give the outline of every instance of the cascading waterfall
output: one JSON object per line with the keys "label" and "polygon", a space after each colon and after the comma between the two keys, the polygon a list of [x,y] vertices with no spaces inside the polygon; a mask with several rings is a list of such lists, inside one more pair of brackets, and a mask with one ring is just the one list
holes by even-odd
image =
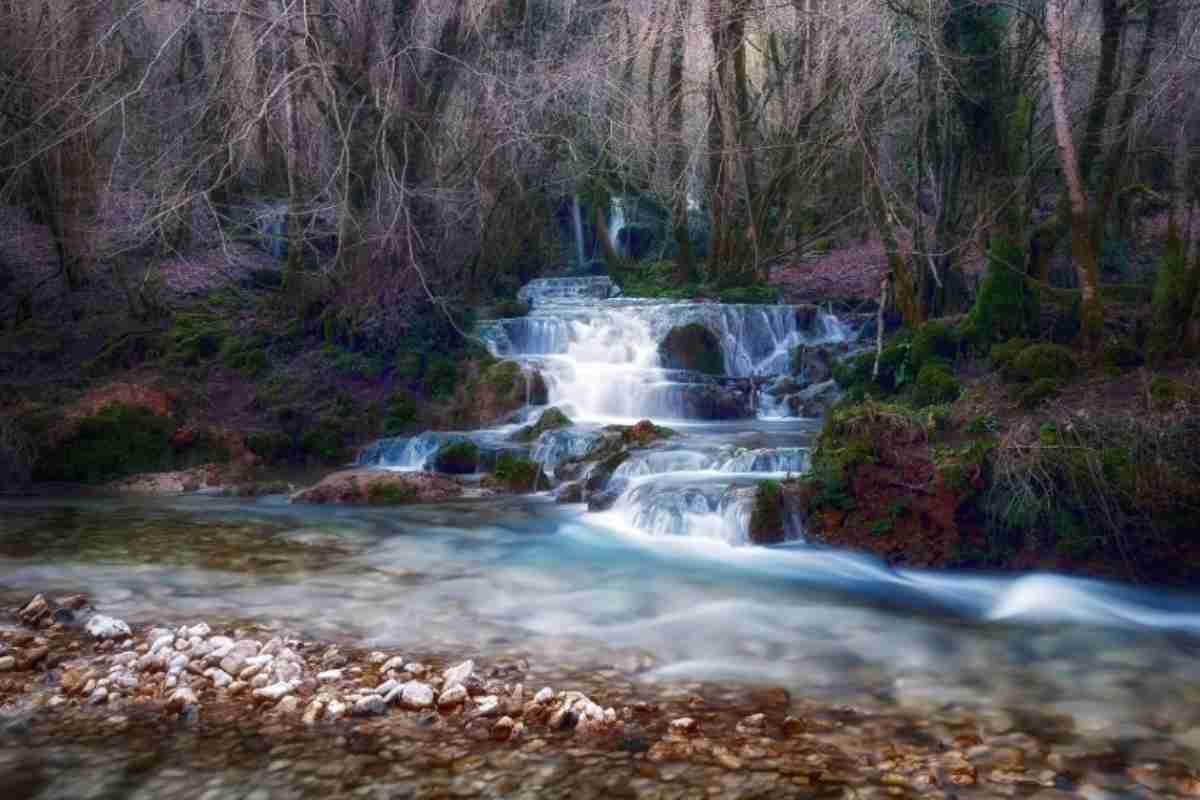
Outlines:
{"label": "cascading waterfall", "polygon": [[622,252],[620,240],[620,234],[626,225],[626,218],[623,201],[619,196],[613,196],[611,200],[610,218],[608,223],[610,244],[615,251]]}
{"label": "cascading waterfall", "polygon": [[572,218],[574,234],[574,240],[578,269],[583,270],[587,265],[583,235],[582,216],[580,202],[578,195],[573,196],[572,209]]}

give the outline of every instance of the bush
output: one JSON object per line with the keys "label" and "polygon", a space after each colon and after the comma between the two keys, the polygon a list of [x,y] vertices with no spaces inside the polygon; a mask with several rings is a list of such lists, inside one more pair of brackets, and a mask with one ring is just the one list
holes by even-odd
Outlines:
{"label": "bush", "polygon": [[993,366],[1001,372],[1002,376],[1010,380],[1015,377],[1013,370],[1016,359],[1031,344],[1030,340],[1023,338],[1014,338],[1004,342],[995,344],[990,348],[990,359]]}
{"label": "bush", "polygon": [[477,471],[479,465],[480,453],[479,447],[472,441],[459,441],[442,446],[435,455],[434,466],[436,471],[447,474],[460,475],[471,474]]}
{"label": "bush", "polygon": [[456,363],[444,356],[436,355],[429,357],[424,374],[424,383],[429,396],[434,399],[445,399],[453,395],[458,383],[458,369]]}
{"label": "bush", "polygon": [[784,493],[781,484],[777,481],[763,481],[758,484],[755,492],[748,534],[750,541],[756,544],[775,544],[784,541],[786,534]]}
{"label": "bush", "polygon": [[1013,362],[1013,371],[1019,378],[1030,381],[1045,379],[1053,379],[1061,381],[1069,381],[1075,376],[1078,366],[1075,358],[1071,351],[1061,345],[1049,344],[1034,344],[1022,350]]}
{"label": "bush", "polygon": [[177,425],[167,417],[159,416],[142,407],[114,404],[103,409],[94,416],[81,419],[72,435],[41,457],[35,469],[35,476],[41,480],[95,483],[112,480],[128,474],[166,469],[173,465],[173,453],[169,440]]}
{"label": "bush", "polygon": [[925,323],[915,334],[912,341],[910,359],[914,368],[919,370],[933,360],[937,360],[950,363],[957,359],[960,343],[959,333],[950,324],[936,320]]}
{"label": "bush", "polygon": [[936,362],[931,362],[922,367],[918,375],[913,395],[914,405],[922,407],[952,402],[957,399],[961,391],[961,386],[952,373],[944,366]]}
{"label": "bush", "polygon": [[292,445],[291,439],[284,434],[275,432],[260,432],[246,435],[246,447],[266,463],[271,464],[282,462],[288,458]]}
{"label": "bush", "polygon": [[1035,408],[1045,400],[1058,395],[1062,385],[1060,381],[1050,378],[1041,378],[1020,389],[1017,396],[1018,402],[1021,407],[1028,409]]}
{"label": "bush", "polygon": [[167,343],[164,358],[167,363],[174,366],[195,366],[216,356],[221,350],[229,331],[223,321],[213,315],[180,313],[174,318],[172,326],[167,334]]}
{"label": "bush", "polygon": [[344,453],[343,437],[341,428],[336,421],[329,419],[324,419],[301,434],[299,440],[300,449],[311,458],[327,463],[338,461]]}
{"label": "bush", "polygon": [[417,402],[410,392],[402,389],[394,392],[388,403],[387,410],[383,425],[385,435],[395,435],[404,431],[416,421],[418,413]]}

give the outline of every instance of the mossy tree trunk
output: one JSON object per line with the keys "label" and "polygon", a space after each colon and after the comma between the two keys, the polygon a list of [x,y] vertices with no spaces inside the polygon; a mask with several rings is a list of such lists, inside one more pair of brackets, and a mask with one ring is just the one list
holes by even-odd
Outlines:
{"label": "mossy tree trunk", "polygon": [[678,248],[675,277],[680,283],[694,283],[699,279],[691,251],[688,220],[688,148],[684,138],[684,72],[687,42],[687,25],[690,14],[690,0],[678,0],[671,30],[668,82],[671,171],[673,186],[672,225]]}

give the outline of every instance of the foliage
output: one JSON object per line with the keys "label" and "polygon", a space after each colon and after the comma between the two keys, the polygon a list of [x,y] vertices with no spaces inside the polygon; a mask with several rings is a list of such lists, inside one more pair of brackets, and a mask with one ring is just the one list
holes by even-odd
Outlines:
{"label": "foliage", "polygon": [[783,541],[786,535],[784,494],[781,484],[777,481],[770,480],[760,482],[755,491],[749,525],[749,540],[757,544],[771,544]]}
{"label": "foliage", "polygon": [[574,424],[566,414],[556,407],[552,407],[542,412],[535,424],[530,426],[524,426],[512,434],[510,438],[515,441],[528,442],[536,441],[546,431],[569,427]]}
{"label": "foliage", "polygon": [[958,381],[946,367],[936,362],[925,363],[918,374],[913,393],[913,402],[918,407],[922,407],[953,402],[961,392],[961,387]]}
{"label": "foliage", "polygon": [[442,446],[437,452],[434,458],[435,469],[439,472],[456,475],[472,474],[478,470],[480,458],[480,448],[473,442],[464,440],[450,443]]}
{"label": "foliage", "polygon": [[1028,335],[1031,331],[1038,312],[1037,296],[1027,286],[1023,272],[1024,254],[1007,234],[998,233],[993,236],[987,251],[987,268],[973,306],[963,326],[963,338],[971,343],[977,351],[986,352],[990,344]]}
{"label": "foliage", "polygon": [[1062,381],[1054,378],[1039,378],[1030,383],[1019,388],[1017,395],[1017,399],[1020,406],[1027,409],[1036,408],[1045,400],[1058,395],[1061,391]]}
{"label": "foliage", "polygon": [[1028,381],[1047,379],[1066,381],[1073,379],[1078,369],[1077,361],[1071,351],[1061,345],[1041,343],[1031,345],[1021,350],[1013,361],[1012,372],[1017,378]]}
{"label": "foliage", "polygon": [[527,458],[521,457],[509,452],[503,452],[498,457],[493,472],[494,477],[503,483],[510,491],[519,492],[527,492],[536,491],[538,486],[548,487],[548,482],[542,475],[540,466],[535,462]]}
{"label": "foliage", "polygon": [[292,448],[292,438],[280,432],[255,432],[246,436],[246,445],[249,450],[268,464],[277,464],[283,462],[290,456]]}
{"label": "foliage", "polygon": [[174,317],[172,327],[167,331],[164,359],[167,364],[174,366],[195,366],[216,356],[220,351],[229,333],[228,328],[222,320],[211,314],[199,312],[181,313]]}
{"label": "foliage", "polygon": [[918,372],[932,361],[936,360],[951,364],[957,357],[960,344],[960,336],[957,330],[947,322],[931,319],[918,329],[912,338],[910,357],[912,365]]}
{"label": "foliage", "polygon": [[417,402],[410,391],[399,389],[393,393],[389,399],[383,425],[385,435],[393,436],[403,432],[417,420],[418,412]]}
{"label": "foliage", "polygon": [[419,493],[416,487],[408,484],[402,484],[377,482],[369,485],[367,491],[367,502],[371,505],[400,505],[415,502],[418,498]]}
{"label": "foliage", "polygon": [[342,427],[336,420],[326,417],[302,432],[299,437],[299,447],[303,454],[309,458],[325,463],[334,463],[341,459],[345,452],[344,437]]}
{"label": "foliage", "polygon": [[992,345],[990,351],[990,359],[993,367],[999,371],[1008,381],[1016,378],[1014,367],[1017,357],[1033,343],[1027,339],[1018,337]]}
{"label": "foliage", "polygon": [[174,457],[169,440],[177,425],[169,418],[157,415],[143,407],[114,404],[103,409],[93,416],[80,419],[71,435],[53,448],[43,453],[35,467],[35,477],[41,480],[95,483],[107,481],[132,473],[169,469],[173,464]]}
{"label": "foliage", "polygon": [[1100,353],[1100,362],[1111,371],[1118,371],[1143,365],[1144,360],[1142,352],[1135,343],[1127,339],[1113,339],[1106,342],[1102,347]]}

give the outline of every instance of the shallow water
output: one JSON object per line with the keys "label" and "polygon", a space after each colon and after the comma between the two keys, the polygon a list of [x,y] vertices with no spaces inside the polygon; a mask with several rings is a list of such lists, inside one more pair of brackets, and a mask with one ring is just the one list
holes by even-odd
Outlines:
{"label": "shallow water", "polygon": [[86,591],[103,611],[137,622],[232,618],[281,622],[310,636],[452,654],[520,653],[544,669],[614,667],[643,681],[716,680],[783,685],[799,696],[840,703],[935,712],[956,706],[988,714],[1030,713],[1071,716],[1076,729],[1100,741],[1194,738],[1200,723],[1200,600],[1187,596],[1048,575],[1004,576],[893,571],[866,557],[808,547],[740,548],[692,537],[649,537],[542,496],[381,510],[297,507],[275,497],[252,502],[193,497],[158,501],[93,500],[5,501],[0,506],[0,600],[13,605],[36,591]]}

